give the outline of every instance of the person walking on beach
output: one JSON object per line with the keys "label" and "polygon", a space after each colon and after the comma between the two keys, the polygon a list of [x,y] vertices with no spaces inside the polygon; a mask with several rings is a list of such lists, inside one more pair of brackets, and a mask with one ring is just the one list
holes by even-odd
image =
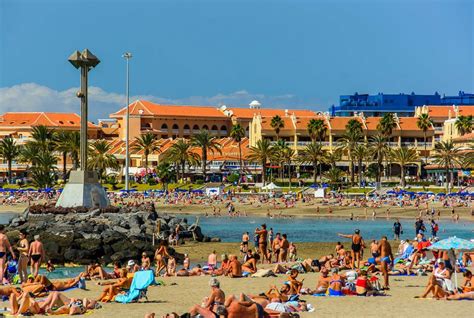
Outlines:
{"label": "person walking on beach", "polygon": [[34,241],[30,244],[29,253],[28,253],[30,260],[30,270],[31,274],[35,277],[38,275],[39,269],[41,265],[45,260],[45,254],[42,242],[41,243],[39,234],[34,236]]}
{"label": "person walking on beach", "polygon": [[266,229],[266,224],[261,224],[262,229],[257,228],[254,233],[259,236],[258,245],[258,249],[260,256],[261,254],[261,259],[262,265],[267,259],[268,261],[267,248],[267,237],[268,233]]}
{"label": "person walking on beach", "polygon": [[388,266],[389,264],[393,264],[393,260],[394,260],[390,243],[388,241],[386,236],[383,236],[380,242],[379,243],[379,247],[378,252],[380,256],[381,268],[384,279],[384,284],[383,289],[388,290],[389,290],[389,281]]}
{"label": "person walking on beach", "polygon": [[394,239],[396,240],[400,240],[400,236],[402,232],[402,226],[399,220],[400,219],[396,219],[396,221],[393,225]]}
{"label": "person walking on beach", "polygon": [[357,268],[360,268],[361,252],[362,250],[365,246],[364,240],[360,234],[360,230],[356,229],[354,234],[352,235],[347,235],[338,233],[338,236],[346,238],[351,238],[352,240],[351,251],[352,249],[351,255],[352,253],[352,268],[356,267],[355,266],[356,260],[357,262]]}
{"label": "person walking on beach", "polygon": [[14,259],[16,258],[15,254],[7,236],[4,233],[4,226],[0,224],[0,284],[3,284],[5,270],[6,258],[7,251],[9,251]]}

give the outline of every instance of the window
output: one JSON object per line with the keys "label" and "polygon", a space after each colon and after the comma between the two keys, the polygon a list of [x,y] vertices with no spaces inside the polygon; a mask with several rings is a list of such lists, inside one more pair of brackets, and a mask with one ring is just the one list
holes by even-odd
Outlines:
{"label": "window", "polygon": [[70,124],[74,125],[75,123],[73,121],[69,121]]}
{"label": "window", "polygon": [[196,131],[194,132],[199,131],[199,126],[198,125],[194,125],[193,127],[193,131]]}
{"label": "window", "polygon": [[205,125],[201,128],[204,130],[209,130],[208,126],[206,125]]}
{"label": "window", "polygon": [[59,121],[59,122],[62,126],[64,123],[63,121]]}
{"label": "window", "polygon": [[166,123],[164,123],[163,125],[162,123],[161,130],[168,130],[168,127]]}

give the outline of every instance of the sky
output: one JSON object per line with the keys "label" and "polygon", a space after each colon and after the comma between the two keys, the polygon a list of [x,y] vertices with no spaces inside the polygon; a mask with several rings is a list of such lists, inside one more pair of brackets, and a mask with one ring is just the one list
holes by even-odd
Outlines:
{"label": "sky", "polygon": [[8,111],[69,111],[79,113],[79,100],[75,95],[79,85],[79,72],[66,60],[72,52],[86,48],[99,57],[101,63],[89,73],[89,119],[105,118],[125,105],[125,62],[121,55],[127,51],[133,54],[130,64],[130,92],[132,101],[139,98],[161,103],[180,104],[246,106],[254,99],[260,100],[263,107],[326,109],[331,105],[338,103],[339,95],[357,93],[410,93],[431,94],[436,91],[454,96],[460,90],[474,93],[474,0],[332,0],[252,0],[171,0],[167,1],[135,0],[0,0],[0,113]]}

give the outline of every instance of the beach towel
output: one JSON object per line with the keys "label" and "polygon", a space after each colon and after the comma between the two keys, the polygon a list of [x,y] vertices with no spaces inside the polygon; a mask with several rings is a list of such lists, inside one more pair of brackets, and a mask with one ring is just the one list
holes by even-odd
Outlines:
{"label": "beach towel", "polygon": [[139,271],[135,273],[132,282],[130,289],[127,293],[118,295],[116,296],[115,301],[121,303],[130,303],[139,299],[142,294],[146,292],[146,290],[150,285],[154,283],[155,279],[153,271],[148,270],[146,271]]}
{"label": "beach towel", "polygon": [[250,276],[253,277],[277,277],[277,276],[272,270],[266,269],[259,269],[257,272]]}

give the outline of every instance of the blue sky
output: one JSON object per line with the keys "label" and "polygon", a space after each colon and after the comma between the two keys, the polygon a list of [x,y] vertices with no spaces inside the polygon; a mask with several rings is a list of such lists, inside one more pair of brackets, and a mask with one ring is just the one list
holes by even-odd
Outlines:
{"label": "blue sky", "polygon": [[458,90],[474,92],[474,1],[429,1],[425,0],[375,1],[356,0],[330,1],[276,0],[271,1],[177,0],[164,1],[50,0],[0,0],[0,112],[15,110],[58,110],[78,112],[78,99],[73,96],[79,81],[79,73],[66,60],[75,49],[88,48],[103,61],[90,73],[91,97],[91,118],[104,117],[124,104],[125,66],[120,54],[129,50],[134,56],[131,62],[131,93],[134,98],[146,98],[158,102],[245,106],[254,98],[259,99],[265,107],[310,108],[321,110],[338,101],[338,95],[354,93],[395,93],[404,92],[457,94]]}

